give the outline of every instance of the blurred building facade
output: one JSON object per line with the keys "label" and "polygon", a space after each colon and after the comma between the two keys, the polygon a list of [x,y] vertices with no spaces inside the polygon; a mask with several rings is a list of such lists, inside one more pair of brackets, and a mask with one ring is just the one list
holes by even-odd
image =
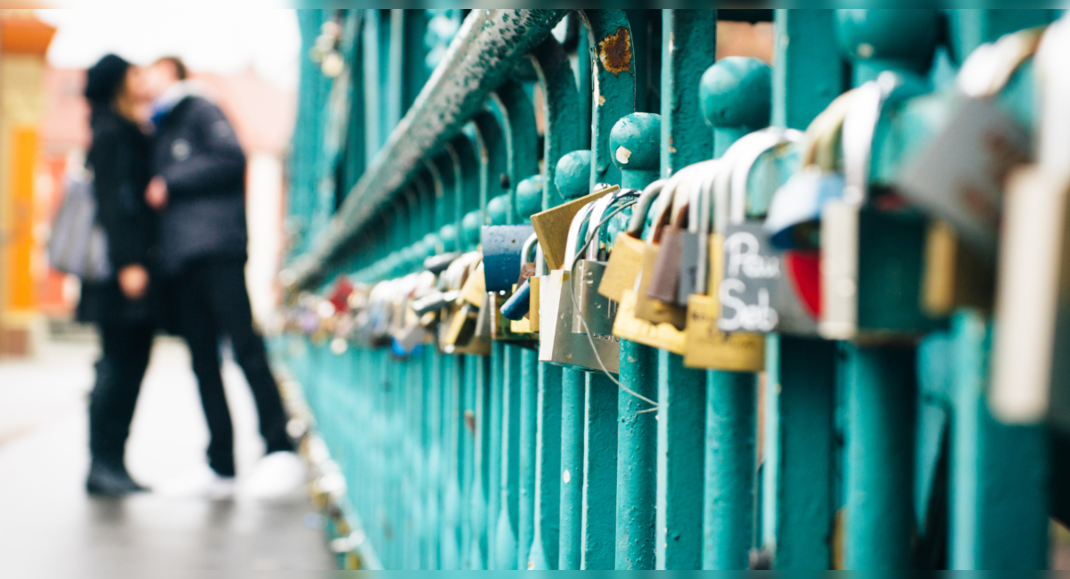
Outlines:
{"label": "blurred building facade", "polygon": [[37,226],[40,217],[36,194],[41,155],[41,122],[45,115],[44,81],[47,71],[45,56],[56,29],[36,19],[31,10],[0,10],[0,355],[26,355],[35,351],[35,343],[43,337],[44,319],[39,308],[39,283],[42,261],[41,242]]}

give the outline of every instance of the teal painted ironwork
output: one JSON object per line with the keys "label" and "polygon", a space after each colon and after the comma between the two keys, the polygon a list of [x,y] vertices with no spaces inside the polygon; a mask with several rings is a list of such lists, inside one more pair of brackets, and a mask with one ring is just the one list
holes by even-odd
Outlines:
{"label": "teal painted ironwork", "polygon": [[[656,416],[649,401],[658,399],[658,354],[656,349],[626,340],[621,340],[621,371],[619,379],[624,387],[631,391],[618,394],[617,496],[615,568],[625,570],[653,569],[655,565],[655,520],[658,442]],[[658,178],[660,156],[653,146],[661,140],[660,116],[647,113],[634,113],[616,122],[611,133],[610,148],[622,175],[622,185],[627,188],[643,189]],[[622,149],[632,152],[627,155],[616,153]]]}
{"label": "teal painted ironwork", "polygon": [[1043,427],[1038,425],[1014,426],[999,424],[992,416],[985,403],[985,395],[992,330],[991,323],[976,312],[965,311],[955,316],[952,327],[954,384],[952,393],[955,411],[951,439],[951,466],[950,567],[956,569],[1038,569],[1047,566],[1048,550],[1048,517],[1046,505],[1048,497],[1047,442]]}
{"label": "teal painted ironwork", "polygon": [[[535,352],[496,342],[490,356],[448,355],[429,346],[409,357],[332,337],[327,329],[276,338],[271,350],[303,387],[320,436],[346,484],[330,507],[346,510],[362,560],[391,569],[745,568],[749,564],[779,568],[1028,568],[1046,565],[1048,501],[1060,506],[1058,491],[1049,494],[1048,428],[1002,426],[985,407],[992,319],[969,309],[921,327],[903,341],[851,343],[770,334],[764,382],[754,374],[687,370],[678,356],[623,341],[621,384],[658,404],[656,413],[604,375],[537,363]],[[287,210],[293,234],[286,287],[314,289],[343,271],[357,282],[374,283],[422,271],[424,258],[478,247],[482,225],[515,223],[606,183],[638,188],[694,162],[720,155],[736,138],[770,124],[803,130],[842,91],[888,70],[902,73],[915,97],[888,105],[874,140],[871,180],[883,188],[926,149],[961,103],[951,83],[969,53],[1002,34],[1048,22],[1060,13],[1048,10],[777,10],[774,14],[774,66],[735,56],[713,63],[718,18],[752,17],[708,10],[472,11],[449,50],[451,11],[315,10],[299,14],[305,54],[332,20],[342,25],[343,76],[331,77],[304,57]],[[791,154],[760,158],[747,188],[748,218],[760,219],[798,159]],[[1028,127],[1036,124],[1034,68],[1026,61],[991,102]],[[885,267],[875,250],[911,242],[920,256],[925,223],[918,219],[910,240],[865,228],[863,277]],[[904,301],[868,293],[859,310],[882,312],[887,320],[917,315],[887,305],[915,301],[911,292]],[[333,517],[327,528],[334,538],[348,530]],[[916,291],[914,278],[890,292]],[[763,447],[755,447],[760,412]]]}

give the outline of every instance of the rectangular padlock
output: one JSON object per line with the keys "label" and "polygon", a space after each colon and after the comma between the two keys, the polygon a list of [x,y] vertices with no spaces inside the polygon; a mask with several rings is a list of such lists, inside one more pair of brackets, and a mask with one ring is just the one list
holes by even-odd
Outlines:
{"label": "rectangular padlock", "polygon": [[517,281],[521,271],[521,254],[524,243],[535,231],[531,225],[516,225],[483,226],[481,230],[481,243],[483,259],[483,272],[485,279],[485,289],[490,292],[509,291]]}
{"label": "rectangular padlock", "polygon": [[935,220],[928,224],[925,251],[922,297],[923,308],[928,315],[935,317],[949,316],[958,308],[969,308],[990,312],[993,306],[995,277],[994,262],[972,247],[962,243],[952,225],[942,220]]}
{"label": "rectangular padlock", "polygon": [[568,233],[574,217],[583,208],[590,203],[620,189],[615,185],[592,193],[588,195],[531,216],[531,222],[550,270],[560,269],[564,264],[565,259]]}
{"label": "rectangular padlock", "polygon": [[636,281],[640,274],[646,245],[643,240],[635,237],[626,232],[620,232],[616,237],[598,290],[600,294],[618,303],[622,301],[624,290],[634,290]]}

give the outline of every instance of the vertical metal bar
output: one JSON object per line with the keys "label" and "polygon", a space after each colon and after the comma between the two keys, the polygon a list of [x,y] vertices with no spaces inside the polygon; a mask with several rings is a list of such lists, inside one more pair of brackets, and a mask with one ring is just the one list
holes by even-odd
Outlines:
{"label": "vertical metal bar", "polygon": [[916,384],[914,348],[885,346],[871,347],[843,343],[846,367],[846,390],[847,416],[845,475],[846,495],[844,540],[845,566],[849,569],[908,569],[912,563],[911,541],[914,523],[912,509],[914,432]]}
{"label": "vertical metal bar", "polygon": [[[613,162],[609,147],[610,132],[617,120],[634,111],[636,77],[631,42],[631,27],[622,10],[584,10],[579,13],[585,24],[589,53],[587,57],[592,66],[591,189],[595,184],[620,182],[625,187],[644,187],[645,183],[629,183]],[[633,397],[623,395],[618,398],[619,419],[617,453],[616,515],[615,566],[623,569],[644,568],[634,553],[630,537],[653,532],[653,433],[652,417],[633,414],[642,408]],[[592,461],[591,439],[603,441],[609,432],[592,430],[609,425],[591,420],[604,417],[599,413],[591,414],[592,404],[596,409],[607,398],[601,388],[592,390],[589,383],[585,466],[583,568],[608,568],[604,550],[604,521],[591,519],[605,514],[604,507],[591,499],[608,499],[602,485],[604,473]],[[654,355],[651,349],[622,340],[621,348],[622,368],[621,381],[632,390],[655,396]],[[635,512],[651,514],[649,522]],[[592,400],[594,392],[601,396]],[[637,544],[646,547],[641,540]]]}
{"label": "vertical metal bar", "polygon": [[[681,356],[661,351],[658,364],[657,468],[656,567],[660,569],[697,569],[701,566],[704,435],[703,412],[707,403],[704,372],[684,368]],[[662,15],[661,122],[660,172],[667,177],[676,169],[707,158],[712,147],[712,135],[702,120],[698,101],[700,76],[713,63],[716,49],[716,10],[665,10]]]}
{"label": "vertical metal bar", "polygon": [[[517,398],[517,411],[511,415],[512,424],[503,419],[503,426],[516,434],[517,473],[516,517],[512,522],[516,544],[516,565],[525,566],[534,531],[535,444],[537,387],[538,374],[536,353],[524,348],[519,354],[520,366],[512,368],[506,379],[513,380],[518,390],[509,393]],[[502,186],[508,189],[509,199],[508,223],[515,223],[521,217],[517,214],[516,187],[521,180],[538,172],[538,140],[533,106],[524,89],[517,82],[506,82],[490,95],[490,100],[495,103],[502,116],[502,130],[507,157],[507,163]],[[515,346],[506,345],[507,357],[516,358]]]}
{"label": "vertical metal bar", "polygon": [[529,566],[529,553],[534,537],[535,511],[535,473],[537,449],[536,443],[538,396],[542,380],[549,376],[552,380],[554,369],[540,369],[537,351],[525,348],[520,350],[520,358],[522,371],[520,383],[518,427],[518,511],[517,554],[518,568],[526,570]]}
{"label": "vertical metal bar", "polygon": [[470,557],[473,550],[473,531],[474,523],[470,506],[473,501],[474,487],[478,472],[474,459],[475,447],[475,434],[472,423],[475,409],[477,378],[477,370],[481,363],[480,358],[475,356],[461,356],[460,360],[463,370],[460,374],[462,394],[462,410],[460,416],[464,468],[462,474],[462,485],[460,513],[461,531],[460,552],[460,568],[465,569],[472,569],[472,563]]}
{"label": "vertical metal bar", "polygon": [[535,491],[534,536],[528,558],[527,568],[535,570],[557,569],[559,547],[560,491],[562,389],[563,385],[563,375],[575,373],[547,363],[538,363],[538,387],[536,405],[537,413],[536,438],[538,442],[535,455],[536,470]]}
{"label": "vertical metal bar", "polygon": [[499,351],[495,353],[504,358],[501,415],[501,445],[500,512],[497,524],[495,551],[497,559],[496,570],[513,570],[517,568],[517,527],[519,512],[519,434],[520,380],[522,373],[520,349],[495,342],[492,346]]}
{"label": "vertical metal bar", "polygon": [[[702,555],[705,426],[706,388],[704,372],[685,368],[681,356],[662,350],[658,352],[657,471],[656,521],[655,544],[656,568],[661,569],[697,569],[701,567]],[[742,534],[748,532],[745,527],[735,531]],[[730,442],[737,445],[740,438]]]}
{"label": "vertical metal bar", "polygon": [[703,569],[746,569],[749,564],[749,553],[752,545],[755,522],[756,480],[756,460],[755,435],[757,428],[757,374],[747,373],[709,371],[707,375],[705,463],[705,491],[703,497],[703,544],[701,565]]}
{"label": "vertical metal bar", "polygon": [[[555,368],[544,363],[540,365],[537,411],[534,536],[530,558],[533,569],[557,569],[561,563],[558,552],[563,552],[566,540],[572,548],[570,555],[575,561],[561,568],[579,569],[579,514],[582,502],[581,484],[582,472],[582,420],[575,420],[567,435],[562,431],[563,413],[579,413],[582,408],[583,372]],[[534,50],[529,57],[537,73],[542,90],[546,124],[542,169],[543,190],[542,209],[548,209],[565,200],[554,182],[557,162],[561,155],[577,148],[580,133],[587,127],[581,123],[578,131],[576,121],[579,105],[575,79],[563,48],[555,39],[549,38]],[[570,502],[561,493],[564,446],[573,450],[573,473],[577,476]],[[579,389],[580,399],[569,398],[557,387],[559,382],[564,389],[566,381]],[[564,531],[566,512],[575,515],[575,523]]]}
{"label": "vertical metal bar", "polygon": [[834,432],[833,399],[836,377],[836,343],[815,339],[771,335],[767,340],[767,369],[765,383],[763,493],[762,546],[772,554],[774,568],[782,569],[803,569],[828,568],[831,564],[831,531],[834,514],[833,497]]}
{"label": "vertical metal bar", "polygon": [[[587,372],[564,370],[562,374],[560,400],[560,472],[550,473],[559,481],[560,497],[560,515],[559,555],[556,569],[564,570],[579,570],[582,559],[582,538],[583,534],[582,519],[584,472],[584,417],[586,380]],[[544,404],[549,404],[547,395],[544,399]]]}
{"label": "vertical metal bar", "polygon": [[682,167],[707,159],[712,149],[713,137],[701,114],[698,89],[702,75],[714,62],[716,50],[716,10],[664,10],[662,17],[662,45],[661,162],[662,176],[669,176]]}
{"label": "vertical metal bar", "polygon": [[502,411],[503,391],[505,380],[505,361],[503,353],[504,346],[497,344],[492,345],[490,391],[489,440],[487,526],[488,541],[487,554],[487,569],[498,570],[498,545],[497,541],[498,523],[501,511],[502,497],[501,489],[502,473]]}
{"label": "vertical metal bar", "polygon": [[381,121],[382,110],[380,97],[382,84],[380,65],[380,20],[376,9],[365,9],[364,28],[362,36],[364,53],[365,129],[365,147],[366,157],[364,167],[369,166],[386,138],[382,131]]}
{"label": "vertical metal bar", "polygon": [[582,517],[581,568],[587,570],[613,570],[615,562],[616,507],[618,446],[617,422],[618,418],[618,396],[627,396],[618,392],[618,386],[602,374],[590,373],[586,375],[584,417],[585,426],[583,442],[584,452],[582,486]]}
{"label": "vertical metal bar", "polygon": [[[803,569],[826,568],[832,564],[830,538],[834,512],[834,440],[835,344],[819,340],[772,335],[767,338],[767,359],[764,392],[764,460],[762,468],[761,545],[771,558],[773,567],[779,569]],[[833,10],[776,10],[774,18],[774,50],[772,123],[777,126],[802,130],[844,89],[843,66],[835,41]],[[741,563],[741,556],[736,550],[731,564]]]}
{"label": "vertical metal bar", "polygon": [[985,396],[991,347],[992,325],[976,312],[963,311],[955,316],[952,326],[954,368],[951,477],[950,558],[949,567],[955,569],[1039,569],[1048,565],[1048,478],[1046,432],[1042,425],[1011,426],[998,423],[990,414]]}
{"label": "vertical metal bar", "polygon": [[488,484],[489,471],[487,457],[489,440],[491,433],[486,420],[489,416],[491,370],[489,357],[470,356],[467,361],[476,368],[476,378],[474,402],[474,422],[475,429],[474,466],[475,472],[470,511],[470,524],[473,532],[470,542],[469,568],[476,570],[487,569],[487,504]]}

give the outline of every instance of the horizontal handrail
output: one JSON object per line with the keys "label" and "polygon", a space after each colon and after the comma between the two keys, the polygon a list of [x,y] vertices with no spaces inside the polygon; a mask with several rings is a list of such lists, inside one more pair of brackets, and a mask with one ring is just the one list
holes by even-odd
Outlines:
{"label": "horizontal handrail", "polygon": [[307,289],[323,281],[330,272],[330,266],[345,256],[347,244],[367,225],[386,202],[408,182],[423,159],[437,150],[462,130],[467,121],[484,106],[486,97],[502,83],[518,61],[542,41],[568,11],[551,9],[523,10],[486,9],[473,11],[466,19],[444,58],[436,68],[409,111],[395,128],[364,174],[349,193],[325,232],[316,239],[311,250],[295,260],[279,277],[288,291]]}

